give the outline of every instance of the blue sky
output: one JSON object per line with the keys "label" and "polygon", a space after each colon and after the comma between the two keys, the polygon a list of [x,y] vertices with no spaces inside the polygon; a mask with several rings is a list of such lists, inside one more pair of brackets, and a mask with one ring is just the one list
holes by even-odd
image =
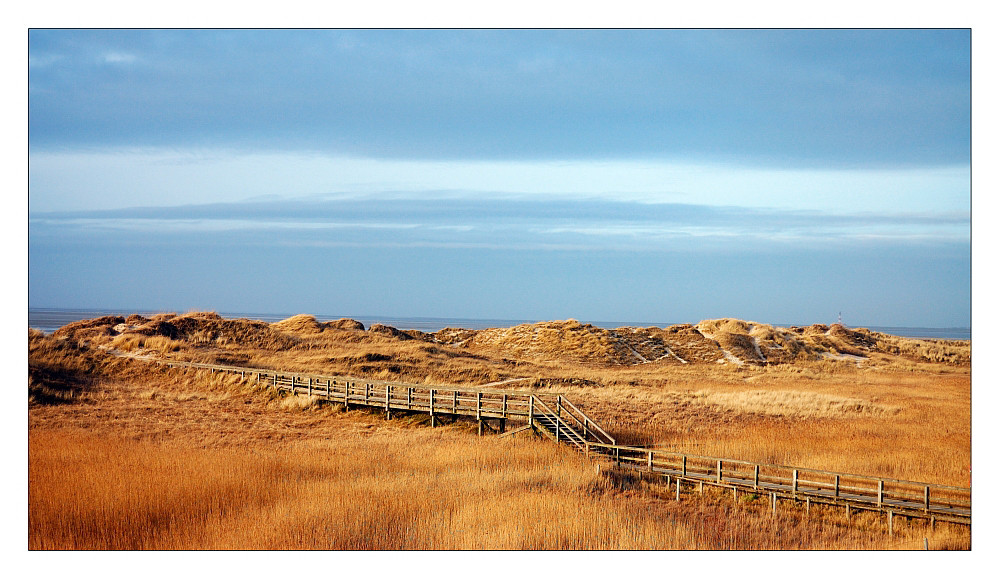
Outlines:
{"label": "blue sky", "polygon": [[971,320],[971,59],[969,30],[567,30],[85,31],[32,29],[28,61],[29,306],[521,319],[562,319],[670,323],[733,316],[769,323],[831,323],[840,311],[849,325],[969,327]]}

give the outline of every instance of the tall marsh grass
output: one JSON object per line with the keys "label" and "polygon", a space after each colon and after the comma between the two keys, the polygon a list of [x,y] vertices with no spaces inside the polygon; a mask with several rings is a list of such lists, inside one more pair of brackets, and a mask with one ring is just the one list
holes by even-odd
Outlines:
{"label": "tall marsh grass", "polygon": [[[338,441],[312,440],[276,449],[263,447],[216,449],[188,448],[64,430],[33,430],[30,436],[29,549],[117,550],[176,549],[324,549],[347,550],[451,549],[575,550],[580,549],[876,549],[909,548],[930,531],[920,525],[889,538],[873,519],[871,528],[832,521],[805,525],[794,509],[773,519],[766,509],[732,505],[723,498],[686,497],[682,503],[650,499],[656,489],[644,483],[622,484],[598,474],[595,466],[577,455],[542,441],[480,438],[447,429],[390,429],[369,437],[345,436]],[[934,545],[963,548],[963,533],[941,526],[934,536]]]}

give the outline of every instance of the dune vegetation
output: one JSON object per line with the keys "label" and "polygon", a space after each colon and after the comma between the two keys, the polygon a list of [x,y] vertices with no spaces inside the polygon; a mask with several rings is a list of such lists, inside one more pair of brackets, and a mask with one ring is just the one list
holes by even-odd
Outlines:
{"label": "dune vegetation", "polygon": [[571,320],[480,331],[450,328],[433,334],[342,320],[321,322],[306,314],[271,324],[195,312],[179,315],[107,317],[70,324],[50,335],[29,330],[29,546],[33,549],[909,549],[921,548],[969,549],[969,530],[951,525],[902,524],[890,538],[881,518],[814,509],[808,518],[791,504],[772,517],[767,500],[708,493],[673,502],[656,483],[609,477],[577,454],[526,434],[508,438],[475,437],[475,427],[462,423],[431,429],[423,415],[386,420],[375,414],[282,395],[234,376],[172,370],[150,361],[163,358],[427,384],[480,385],[504,382],[502,388],[564,394],[622,441],[707,455],[953,485],[968,486],[971,463],[971,350],[968,342],[906,339],[838,325],[779,328],[732,319],[669,327],[601,329]]}

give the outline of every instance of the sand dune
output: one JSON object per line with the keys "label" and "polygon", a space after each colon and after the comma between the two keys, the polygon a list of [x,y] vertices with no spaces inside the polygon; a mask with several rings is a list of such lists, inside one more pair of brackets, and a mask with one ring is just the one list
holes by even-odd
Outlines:
{"label": "sand dune", "polygon": [[664,327],[625,327],[605,329],[571,319],[480,330],[448,328],[432,334],[377,324],[366,330],[362,323],[348,319],[321,323],[312,315],[302,314],[274,323],[245,319],[225,319],[214,313],[196,312],[181,315],[163,314],[148,319],[141,316],[109,316],[67,324],[53,335],[76,340],[106,340],[122,335],[156,336],[198,343],[237,343],[284,348],[318,334],[357,343],[388,340],[427,342],[463,349],[536,360],[566,361],[622,366],[647,364],[670,365],[702,364],[755,365],[793,364],[797,361],[831,360],[862,364],[875,353],[917,360],[968,366],[972,351],[968,341],[908,339],[863,329],[850,329],[838,324],[783,327],[727,318]]}

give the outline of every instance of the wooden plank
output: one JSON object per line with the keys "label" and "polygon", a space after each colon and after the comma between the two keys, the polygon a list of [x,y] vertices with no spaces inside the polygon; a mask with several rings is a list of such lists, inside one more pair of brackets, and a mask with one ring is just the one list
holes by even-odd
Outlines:
{"label": "wooden plank", "polygon": [[531,425],[526,425],[515,429],[514,429],[505,433],[501,434],[498,438],[508,437],[523,431],[531,429]]}

